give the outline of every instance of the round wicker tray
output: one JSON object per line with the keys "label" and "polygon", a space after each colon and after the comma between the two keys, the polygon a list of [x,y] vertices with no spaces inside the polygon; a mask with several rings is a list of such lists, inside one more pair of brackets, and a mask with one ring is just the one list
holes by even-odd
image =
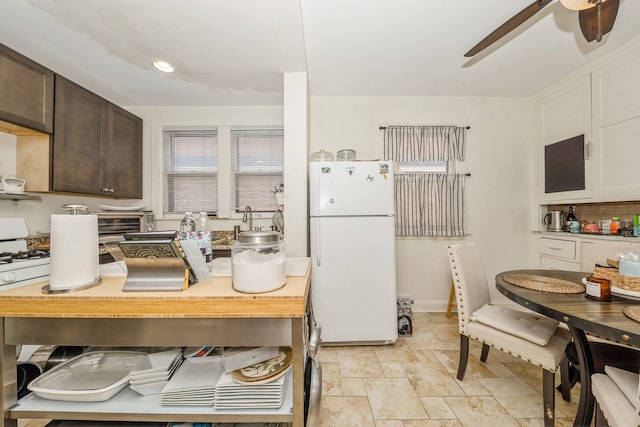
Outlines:
{"label": "round wicker tray", "polygon": [[517,286],[529,289],[543,292],[567,294],[577,294],[585,292],[585,287],[577,283],[561,279],[553,278],[542,276],[522,274],[512,274],[503,276],[504,281]]}
{"label": "round wicker tray", "polygon": [[631,306],[627,306],[623,309],[623,313],[628,317],[633,320],[637,322],[640,322],[640,305],[633,305]]}

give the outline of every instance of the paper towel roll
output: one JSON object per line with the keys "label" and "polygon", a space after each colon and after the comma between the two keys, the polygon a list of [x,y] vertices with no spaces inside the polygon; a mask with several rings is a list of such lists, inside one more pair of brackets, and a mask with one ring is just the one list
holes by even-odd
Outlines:
{"label": "paper towel roll", "polygon": [[94,283],[98,279],[99,263],[98,238],[98,223],[96,215],[64,215],[52,214],[51,219],[50,250],[50,290],[64,290],[80,287]]}

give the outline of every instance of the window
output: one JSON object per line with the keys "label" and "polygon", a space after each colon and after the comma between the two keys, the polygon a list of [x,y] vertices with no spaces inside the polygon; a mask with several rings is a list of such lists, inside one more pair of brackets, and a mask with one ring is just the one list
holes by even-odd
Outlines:
{"label": "window", "polygon": [[164,214],[181,214],[187,211],[199,212],[205,211],[212,215],[228,218],[250,206],[253,212],[273,212],[277,211],[276,190],[282,191],[284,164],[284,132],[282,128],[264,129],[251,128],[247,129],[235,129],[227,127],[220,127],[212,130],[165,130],[163,134],[164,138]]}
{"label": "window", "polygon": [[164,132],[164,203],[163,210],[165,214],[182,213],[187,211],[200,212],[205,211],[212,215],[217,212],[218,151],[217,130],[177,130]]}
{"label": "window", "polygon": [[464,203],[465,174],[456,173],[456,161],[464,161],[465,141],[465,128],[450,126],[391,126],[384,129],[384,147],[385,159],[394,161],[396,165],[395,188],[396,236],[463,236],[466,232],[466,227]]}
{"label": "window", "polygon": [[231,158],[232,169],[233,207],[236,212],[243,211],[246,206],[251,206],[253,212],[266,212],[275,211],[277,207],[275,195],[276,189],[280,189],[283,184],[284,152],[284,133],[282,129],[252,130],[231,130],[232,153]]}

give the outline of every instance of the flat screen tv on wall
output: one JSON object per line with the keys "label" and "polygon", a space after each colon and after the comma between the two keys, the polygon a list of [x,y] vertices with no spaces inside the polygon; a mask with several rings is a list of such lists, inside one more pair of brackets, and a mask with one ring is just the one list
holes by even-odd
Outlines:
{"label": "flat screen tv on wall", "polygon": [[581,190],[585,190],[585,155],[584,134],[561,141],[545,146],[545,161],[544,165],[545,175],[545,193],[552,193]]}

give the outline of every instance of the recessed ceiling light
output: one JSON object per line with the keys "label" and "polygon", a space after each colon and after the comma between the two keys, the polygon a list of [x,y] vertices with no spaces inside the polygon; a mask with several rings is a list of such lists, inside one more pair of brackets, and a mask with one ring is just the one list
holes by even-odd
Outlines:
{"label": "recessed ceiling light", "polygon": [[153,62],[153,66],[160,71],[167,73],[171,73],[174,72],[174,67],[169,63],[164,61],[158,60],[157,60]]}

